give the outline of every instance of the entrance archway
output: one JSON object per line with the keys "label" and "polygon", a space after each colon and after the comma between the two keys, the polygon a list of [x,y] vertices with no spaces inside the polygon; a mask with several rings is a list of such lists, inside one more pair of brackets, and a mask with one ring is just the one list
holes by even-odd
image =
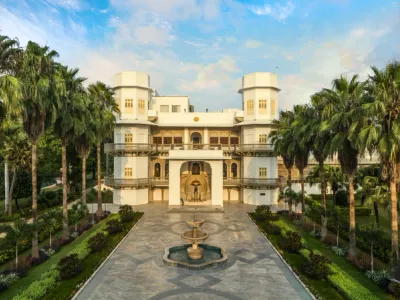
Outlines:
{"label": "entrance archway", "polygon": [[180,170],[180,194],[181,198],[185,201],[185,204],[211,204],[212,180],[212,173],[211,166],[209,163],[202,161],[190,161],[182,164]]}
{"label": "entrance archway", "polygon": [[193,132],[191,135],[191,139],[190,139],[192,144],[201,144],[202,142],[202,137],[200,133],[198,132]]}

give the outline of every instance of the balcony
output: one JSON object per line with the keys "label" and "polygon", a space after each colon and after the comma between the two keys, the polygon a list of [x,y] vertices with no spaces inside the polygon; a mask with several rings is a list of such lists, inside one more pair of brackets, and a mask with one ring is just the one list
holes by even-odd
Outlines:
{"label": "balcony", "polygon": [[119,179],[111,177],[106,177],[105,180],[105,185],[109,186],[116,189],[136,189],[149,187],[151,181],[147,178],[143,178],[127,179],[129,178]]}
{"label": "balcony", "polygon": [[126,156],[149,155],[164,155],[168,156],[170,150],[222,150],[224,156],[230,156],[234,155],[239,156],[268,156],[272,157],[275,156],[273,144],[238,144],[234,145],[224,144],[145,144],[123,143],[117,143],[113,144],[105,144],[105,153],[108,153],[114,156]]}
{"label": "balcony", "polygon": [[274,189],[280,187],[282,187],[285,183],[286,185],[286,181],[278,178],[241,178],[240,186],[243,188],[258,189]]}

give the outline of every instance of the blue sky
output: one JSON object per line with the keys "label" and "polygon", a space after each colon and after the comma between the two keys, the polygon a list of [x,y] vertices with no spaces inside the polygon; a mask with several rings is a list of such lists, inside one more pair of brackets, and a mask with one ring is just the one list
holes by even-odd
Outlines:
{"label": "blue sky", "polygon": [[149,73],[152,86],[162,95],[188,95],[197,112],[207,108],[211,111],[229,107],[241,107],[241,98],[238,92],[243,74],[258,71],[278,71],[281,91],[279,98],[280,109],[289,109],[295,104],[308,102],[310,95],[323,87],[329,87],[332,79],[341,75],[358,73],[364,79],[368,74],[370,64],[382,67],[392,59],[400,59],[400,34],[395,30],[400,27],[400,0],[295,0],[289,1],[241,0],[0,0],[0,33],[13,37],[18,37],[23,45],[29,40],[46,44],[60,53],[60,61],[72,67],[79,67],[90,82],[100,80],[112,85],[114,73],[125,70],[135,70]]}

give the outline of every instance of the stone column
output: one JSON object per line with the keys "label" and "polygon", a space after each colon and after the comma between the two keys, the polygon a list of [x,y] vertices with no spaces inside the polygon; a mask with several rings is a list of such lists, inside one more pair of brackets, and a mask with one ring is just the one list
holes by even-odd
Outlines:
{"label": "stone column", "polygon": [[189,130],[190,129],[186,128],[184,130],[184,136],[183,143],[185,144],[184,149],[188,149],[187,143],[188,144],[190,143]]}
{"label": "stone column", "polygon": [[169,184],[169,205],[177,206],[181,205],[180,198],[180,169],[183,162],[182,161],[174,160],[170,160],[169,163],[170,163],[169,168]]}
{"label": "stone column", "polygon": [[203,144],[209,144],[209,135],[208,128],[204,128],[204,131]]}
{"label": "stone column", "polygon": [[223,161],[221,160],[217,160],[213,161],[206,161],[210,164],[212,171],[212,178],[211,191],[211,195],[212,205],[219,206],[223,206]]}

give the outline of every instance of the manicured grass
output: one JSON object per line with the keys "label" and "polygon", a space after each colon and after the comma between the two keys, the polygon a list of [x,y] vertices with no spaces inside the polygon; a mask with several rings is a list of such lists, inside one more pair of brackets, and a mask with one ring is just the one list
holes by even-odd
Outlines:
{"label": "manicured grass", "polygon": [[112,214],[102,221],[85,232],[80,236],[69,244],[64,246],[56,253],[43,263],[30,269],[25,277],[21,278],[9,287],[9,289],[1,293],[0,294],[0,299],[11,299],[15,296],[21,291],[25,289],[33,282],[40,279],[41,275],[50,269],[53,264],[57,264],[57,262],[75,248],[90,235],[94,232],[103,230],[106,226],[105,222],[113,216]]}
{"label": "manicured grass", "polygon": [[56,288],[46,295],[43,299],[49,300],[58,299],[69,299],[78,291],[80,286],[84,283],[101,264],[108,256],[117,245],[125,236],[136,222],[139,220],[142,215],[137,213],[134,220],[125,224],[124,225],[124,231],[116,234],[111,234],[107,236],[107,246],[99,252],[89,254],[82,262],[83,266],[83,271],[77,276],[68,280],[64,280],[59,283]]}
{"label": "manicured grass", "polygon": [[[317,251],[326,257],[330,259],[335,266],[334,269],[339,270],[342,277],[343,273],[347,278],[354,281],[353,288],[355,288],[357,284],[373,297],[376,296],[376,299],[393,299],[395,298],[381,289],[369,279],[365,275],[365,274],[356,267],[351,264],[343,257],[335,255],[330,248],[320,241],[316,239],[304,229],[299,226],[294,225],[290,219],[282,218],[274,223],[283,228],[283,232],[290,230],[298,232],[302,237],[303,241],[307,248]],[[283,251],[280,251],[285,260],[289,263],[303,281],[303,283],[307,285],[311,291],[319,296],[323,299],[344,299],[344,297],[335,290],[330,283],[318,280],[313,280],[302,274],[301,265],[305,262],[303,257],[299,255],[287,253]],[[271,235],[268,238],[273,244],[279,250],[278,241],[280,237]],[[263,222],[256,222],[262,230],[264,225]]]}

